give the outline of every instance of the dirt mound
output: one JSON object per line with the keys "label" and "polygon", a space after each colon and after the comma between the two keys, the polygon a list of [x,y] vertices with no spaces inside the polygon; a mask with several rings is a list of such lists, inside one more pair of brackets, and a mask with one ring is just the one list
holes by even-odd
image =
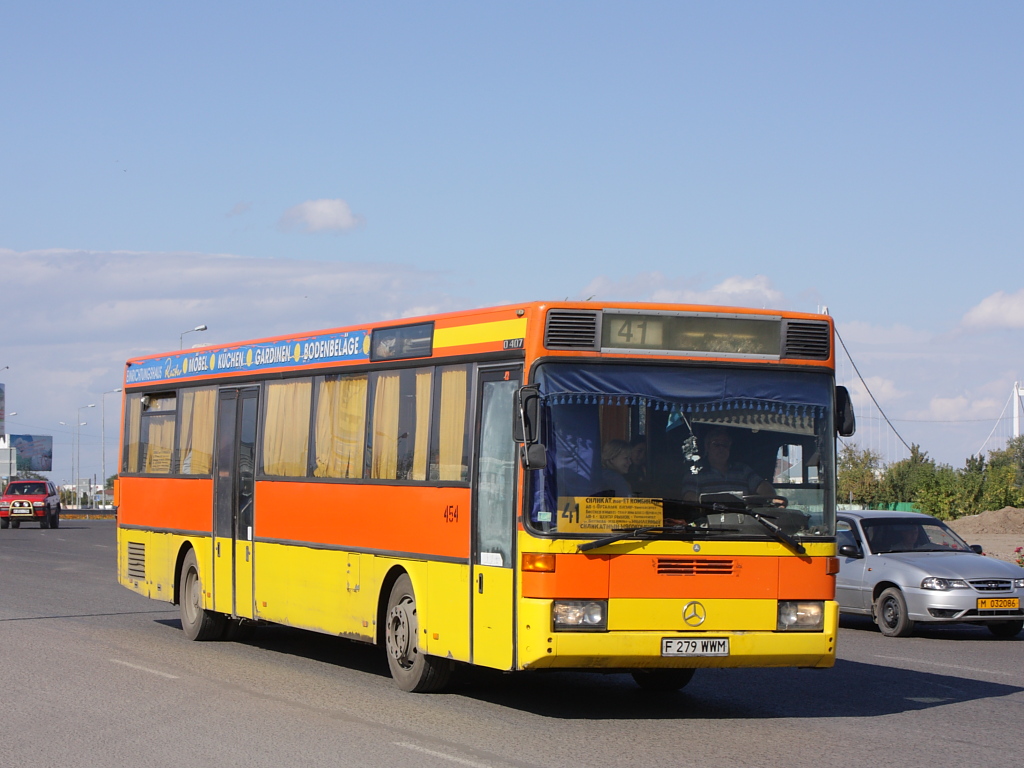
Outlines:
{"label": "dirt mound", "polygon": [[1019,536],[1024,540],[1024,509],[1006,507],[999,510],[989,511],[973,516],[959,518],[946,523],[962,536],[993,534],[1009,534]]}

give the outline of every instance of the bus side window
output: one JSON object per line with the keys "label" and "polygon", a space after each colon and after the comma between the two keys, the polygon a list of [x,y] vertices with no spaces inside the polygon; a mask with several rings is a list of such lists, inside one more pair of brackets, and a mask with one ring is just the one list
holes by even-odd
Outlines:
{"label": "bus side window", "polygon": [[435,379],[435,393],[432,418],[429,480],[468,482],[468,414],[470,380],[468,365],[438,367]]}
{"label": "bus side window", "polygon": [[315,442],[313,476],[325,478],[362,478],[363,471],[366,431],[366,412],[368,377],[364,374],[349,376],[327,376],[318,378],[314,420],[315,424],[314,438]]}
{"label": "bus side window", "polygon": [[302,477],[307,475],[312,379],[304,378],[269,383],[266,388],[266,405],[264,411],[264,425],[262,453],[264,474],[274,476]]}

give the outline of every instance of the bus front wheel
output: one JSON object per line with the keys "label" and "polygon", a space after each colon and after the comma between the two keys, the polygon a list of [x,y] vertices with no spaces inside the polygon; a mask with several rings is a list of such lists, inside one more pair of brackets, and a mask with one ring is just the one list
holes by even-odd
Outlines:
{"label": "bus front wheel", "polygon": [[182,627],[188,639],[197,641],[219,639],[224,632],[225,617],[221,614],[210,611],[203,608],[203,590],[196,557],[194,551],[190,550],[183,561],[180,576],[180,591],[179,608]]}
{"label": "bus front wheel", "polygon": [[681,669],[662,669],[636,670],[632,672],[633,679],[640,688],[651,691],[669,692],[678,690],[686,686],[692,679],[696,670],[692,668],[683,668]]}
{"label": "bus front wheel", "polygon": [[442,690],[450,678],[453,663],[447,659],[426,655],[419,647],[419,629],[416,603],[411,581],[407,575],[403,573],[394,584],[388,602],[385,626],[385,642],[389,667],[393,678],[400,689],[411,692],[432,692]]}

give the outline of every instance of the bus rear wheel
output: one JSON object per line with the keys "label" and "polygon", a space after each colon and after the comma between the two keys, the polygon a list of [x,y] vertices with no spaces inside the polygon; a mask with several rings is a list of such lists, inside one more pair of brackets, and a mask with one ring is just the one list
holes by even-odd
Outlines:
{"label": "bus rear wheel", "polygon": [[686,686],[692,679],[696,670],[692,668],[684,668],[682,669],[666,669],[636,670],[631,673],[634,680],[639,687],[645,690],[669,692],[678,690]]}
{"label": "bus rear wheel", "polygon": [[389,667],[393,678],[400,689],[411,692],[435,692],[443,689],[450,679],[453,664],[450,660],[427,655],[420,650],[418,642],[419,630],[416,603],[411,581],[407,574],[402,574],[392,588],[388,603],[385,624],[385,643]]}
{"label": "bus rear wheel", "polygon": [[179,608],[182,627],[188,639],[196,641],[219,639],[224,634],[225,618],[222,614],[203,609],[203,590],[196,557],[194,550],[190,550],[183,561],[179,578],[180,590]]}

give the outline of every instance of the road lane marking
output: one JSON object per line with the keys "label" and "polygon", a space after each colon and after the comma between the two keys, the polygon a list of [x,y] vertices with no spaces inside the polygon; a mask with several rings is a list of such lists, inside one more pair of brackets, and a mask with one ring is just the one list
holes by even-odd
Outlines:
{"label": "road lane marking", "polygon": [[910,658],[879,655],[875,654],[874,658],[905,662],[911,664],[927,665],[970,672],[974,672],[978,673],[1019,677],[1019,673],[1009,672],[971,667]]}
{"label": "road lane marking", "polygon": [[436,757],[444,759],[463,765],[470,766],[474,768],[494,768],[491,764],[478,762],[469,760],[445,753],[432,750],[409,743],[393,742],[394,745]]}
{"label": "road lane marking", "polygon": [[177,676],[167,673],[151,669],[124,661],[116,659],[110,659],[111,662],[118,664],[137,670],[142,671],[170,679],[179,679]]}

